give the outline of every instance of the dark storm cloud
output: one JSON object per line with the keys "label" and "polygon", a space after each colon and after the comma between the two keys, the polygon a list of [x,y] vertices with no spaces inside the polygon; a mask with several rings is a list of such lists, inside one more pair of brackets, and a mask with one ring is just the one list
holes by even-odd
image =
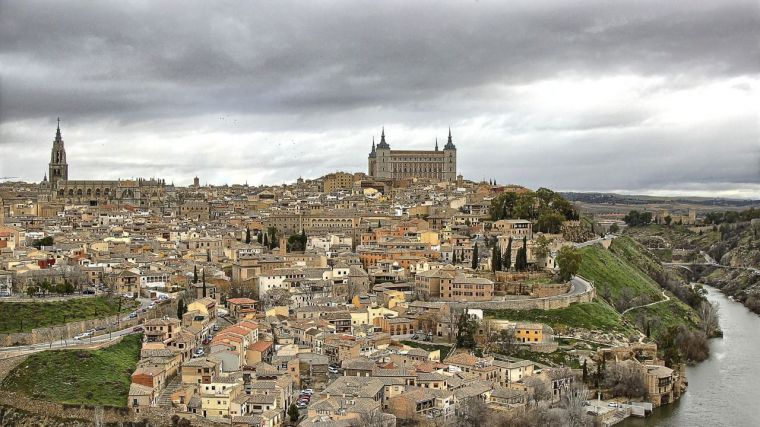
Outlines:
{"label": "dark storm cloud", "polygon": [[[684,113],[672,124],[669,99],[679,93],[699,90],[735,80],[735,88],[720,87],[719,91],[757,95],[760,69],[757,42],[760,31],[757,3],[749,1],[700,2],[452,2],[178,2],[73,2],[1,1],[0,14],[0,148],[5,154],[35,138],[48,143],[51,118],[63,114],[70,140],[108,140],[110,156],[111,173],[142,173],[139,154],[162,156],[155,169],[184,180],[196,172],[237,180],[254,164],[259,178],[293,179],[293,172],[309,171],[316,175],[335,167],[362,169],[370,136],[381,124],[397,124],[392,131],[397,145],[428,146],[451,123],[459,127],[461,171],[507,178],[503,162],[514,164],[507,152],[522,152],[529,161],[515,166],[522,174],[509,179],[520,183],[582,189],[655,188],[669,182],[760,183],[757,112],[737,110],[696,139],[693,132],[705,112]],[[541,89],[543,82],[556,81],[559,89],[583,81],[593,93],[597,82],[620,76],[634,76],[611,88],[628,85],[633,89],[604,104],[582,106],[586,94]],[[214,142],[203,143],[204,134],[211,140],[238,135],[244,162],[232,164],[213,155]],[[718,143],[726,145],[725,163],[700,172],[692,168]],[[260,156],[277,153],[277,143],[295,140],[303,153],[297,157],[269,157],[265,164]],[[83,164],[107,154],[94,143],[77,153]],[[593,171],[601,166],[616,172],[618,179],[600,181]],[[182,149],[145,142],[152,137],[167,141],[185,141]],[[643,143],[660,155],[630,149]],[[122,151],[116,145],[130,143],[133,150]]]}

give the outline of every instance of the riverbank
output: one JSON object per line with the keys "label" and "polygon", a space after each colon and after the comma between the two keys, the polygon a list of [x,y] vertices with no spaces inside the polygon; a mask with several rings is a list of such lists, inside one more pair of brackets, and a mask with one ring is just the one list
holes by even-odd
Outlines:
{"label": "riverbank", "polygon": [[702,425],[719,426],[756,426],[758,411],[757,405],[758,397],[757,380],[760,376],[760,365],[755,357],[760,353],[760,318],[738,302],[732,301],[716,288],[706,286],[708,300],[718,305],[721,326],[724,334],[723,338],[714,338],[709,341],[711,353],[710,359],[694,366],[687,367],[687,377],[690,383],[687,392],[675,403],[657,408],[650,417],[643,419],[629,419],[617,425],[625,427],[654,426],[698,426]]}

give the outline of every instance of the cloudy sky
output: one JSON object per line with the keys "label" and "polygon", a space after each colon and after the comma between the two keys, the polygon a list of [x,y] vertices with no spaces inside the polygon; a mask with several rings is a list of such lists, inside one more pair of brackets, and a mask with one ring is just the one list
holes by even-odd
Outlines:
{"label": "cloudy sky", "polygon": [[459,171],[467,178],[567,190],[760,197],[760,10],[756,1],[482,1],[213,1],[0,1],[0,175],[39,181],[47,169],[56,120],[60,116],[72,179],[107,179],[156,176],[186,186],[196,174],[206,183],[282,183],[338,170],[365,171],[371,141],[384,125],[392,149],[431,148],[451,127],[458,150]]}

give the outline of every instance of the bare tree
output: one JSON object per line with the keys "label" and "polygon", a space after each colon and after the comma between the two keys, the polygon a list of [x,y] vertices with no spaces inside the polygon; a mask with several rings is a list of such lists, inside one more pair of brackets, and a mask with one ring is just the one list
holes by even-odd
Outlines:
{"label": "bare tree", "polygon": [[589,391],[584,383],[576,381],[571,385],[562,402],[562,407],[566,410],[565,414],[564,425],[571,427],[585,427],[593,424],[593,420],[587,415],[584,403],[587,399]]}
{"label": "bare tree", "polygon": [[487,415],[488,413],[488,408],[485,402],[477,396],[473,396],[464,399],[457,404],[455,425],[460,426],[464,426],[477,427],[490,425]]}
{"label": "bare tree", "polygon": [[720,330],[718,311],[718,307],[714,304],[707,301],[703,301],[700,306],[698,312],[700,319],[700,326],[705,335],[709,337],[713,335]]}
{"label": "bare tree", "polygon": [[639,397],[643,397],[647,391],[643,373],[638,366],[631,362],[621,362],[608,365],[604,377],[605,381],[604,386],[612,391],[614,396],[622,396],[630,398]]}
{"label": "bare tree", "polygon": [[530,401],[537,405],[539,402],[544,401],[551,400],[552,394],[548,384],[543,380],[537,376],[531,376],[524,380],[525,385],[528,387],[528,396]]}

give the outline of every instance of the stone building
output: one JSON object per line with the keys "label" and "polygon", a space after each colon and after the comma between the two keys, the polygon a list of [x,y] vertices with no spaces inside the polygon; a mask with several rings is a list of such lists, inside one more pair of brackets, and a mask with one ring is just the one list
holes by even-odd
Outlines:
{"label": "stone building", "polygon": [[166,195],[164,181],[159,179],[114,180],[70,180],[65,148],[61,133],[59,120],[52,149],[48,173],[43,180],[41,187],[44,201],[60,202],[60,203],[96,206],[107,204],[128,204],[144,208],[161,208]]}
{"label": "stone building", "polygon": [[373,139],[372,148],[368,158],[368,173],[372,178],[395,180],[413,178],[426,178],[452,182],[456,180],[456,148],[452,141],[451,131],[449,129],[448,141],[443,150],[439,150],[437,140],[434,150],[391,150],[390,146],[386,141],[383,128],[380,142],[376,147]]}

